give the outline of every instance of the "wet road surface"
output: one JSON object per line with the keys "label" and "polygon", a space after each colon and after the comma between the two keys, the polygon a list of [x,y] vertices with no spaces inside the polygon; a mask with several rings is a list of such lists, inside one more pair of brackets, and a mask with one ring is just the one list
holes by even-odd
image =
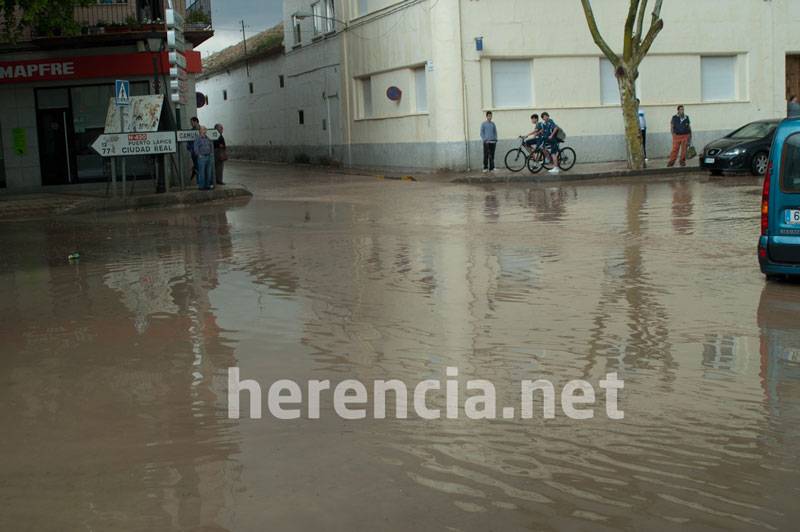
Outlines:
{"label": "wet road surface", "polygon": [[[5,530],[782,530],[794,528],[800,515],[800,285],[764,282],[754,254],[758,229],[759,181],[749,178],[623,181],[574,185],[478,187],[385,181],[240,164],[225,170],[229,180],[247,184],[256,194],[250,203],[0,224],[0,529]],[[458,367],[462,379],[488,379],[498,387],[498,404],[513,404],[521,379],[584,380],[595,383],[613,371],[626,383],[619,399],[624,421],[598,414],[591,420],[543,419],[539,410],[532,419],[370,419],[349,422],[335,416],[330,400],[322,400],[320,419],[228,419],[227,368],[234,366],[265,389],[276,380],[399,379],[412,385],[425,379],[444,379],[444,367]],[[70,264],[65,257],[79,250],[81,261]]]}

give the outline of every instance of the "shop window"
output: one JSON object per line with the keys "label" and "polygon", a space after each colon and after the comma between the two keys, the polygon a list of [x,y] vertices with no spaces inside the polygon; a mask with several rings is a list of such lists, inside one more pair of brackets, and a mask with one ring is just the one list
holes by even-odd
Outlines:
{"label": "shop window", "polygon": [[5,167],[3,142],[2,133],[2,127],[0,127],[0,188],[6,188],[6,174]]}
{"label": "shop window", "polygon": [[414,69],[415,85],[416,111],[419,113],[423,113],[428,112],[427,87],[426,72],[424,67],[421,68]]}
{"label": "shop window", "polygon": [[705,102],[722,101],[731,101],[736,99],[736,56],[721,56],[717,57],[701,57],[701,64],[702,88],[702,100]]}
{"label": "shop window", "polygon": [[493,108],[512,107],[529,107],[533,102],[532,78],[531,73],[531,60],[499,60],[491,62]]}

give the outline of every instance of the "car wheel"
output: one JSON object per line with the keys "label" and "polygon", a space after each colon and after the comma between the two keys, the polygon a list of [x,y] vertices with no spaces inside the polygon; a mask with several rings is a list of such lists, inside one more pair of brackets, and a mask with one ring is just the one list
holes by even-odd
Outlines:
{"label": "car wheel", "polygon": [[769,161],[769,155],[765,152],[757,152],[753,157],[751,164],[751,173],[757,176],[761,176],[765,175]]}

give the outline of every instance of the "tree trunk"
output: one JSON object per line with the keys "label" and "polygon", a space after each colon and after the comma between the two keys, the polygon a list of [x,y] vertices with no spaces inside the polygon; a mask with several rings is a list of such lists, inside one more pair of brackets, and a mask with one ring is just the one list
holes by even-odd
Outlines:
{"label": "tree trunk", "polygon": [[628,162],[628,168],[637,170],[644,168],[644,154],[641,131],[639,125],[637,103],[636,105],[635,72],[623,68],[619,68],[617,77],[620,93],[623,114]]}

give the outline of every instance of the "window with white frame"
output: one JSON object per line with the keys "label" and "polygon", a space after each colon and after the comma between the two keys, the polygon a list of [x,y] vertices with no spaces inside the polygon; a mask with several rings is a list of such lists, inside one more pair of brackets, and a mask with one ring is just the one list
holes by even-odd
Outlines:
{"label": "window with white frame", "polygon": [[424,113],[428,112],[427,86],[426,71],[424,67],[414,69],[415,87],[416,111],[419,113]]}
{"label": "window with white frame", "polygon": [[701,72],[702,100],[706,102],[735,100],[737,96],[736,83],[736,56],[709,56],[701,58]]}
{"label": "window with white frame", "polygon": [[366,118],[371,117],[373,113],[372,106],[372,90],[371,77],[361,79],[362,112],[362,118]]}
{"label": "window with white frame", "polygon": [[326,27],[325,22],[323,11],[323,6],[321,2],[317,2],[313,4],[312,3],[311,8],[313,17],[313,32],[315,36],[320,34],[324,32]]}
{"label": "window with white frame", "polygon": [[533,92],[532,87],[531,60],[493,60],[491,64],[493,108],[512,107],[526,107],[533,104]]}
{"label": "window with white frame", "polygon": [[331,32],[335,31],[335,9],[334,0],[324,0],[325,9],[323,14],[327,17],[324,21],[325,32]]}
{"label": "window with white frame", "polygon": [[301,29],[300,18],[296,15],[292,15],[293,39],[293,45],[297,46],[301,44]]}

